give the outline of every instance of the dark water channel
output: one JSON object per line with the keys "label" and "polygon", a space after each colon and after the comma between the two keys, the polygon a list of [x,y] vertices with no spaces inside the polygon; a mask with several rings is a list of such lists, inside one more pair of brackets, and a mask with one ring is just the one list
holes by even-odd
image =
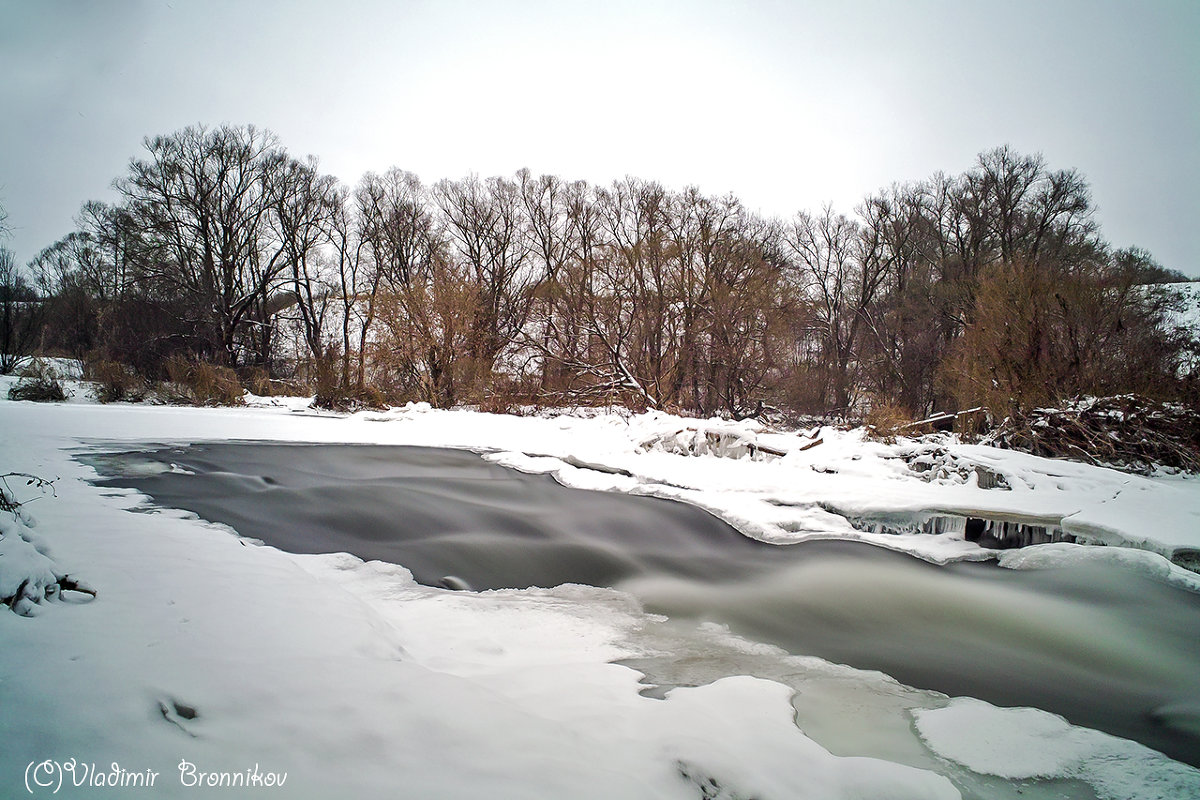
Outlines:
{"label": "dark water channel", "polygon": [[404,565],[425,585],[479,590],[578,583],[630,590],[654,613],[724,623],[743,636],[854,667],[880,670],[911,686],[980,698],[1002,706],[1033,706],[1061,714],[1070,721],[1144,743],[1181,761],[1200,766],[1200,597],[1110,565],[1020,572],[972,562],[938,567],[907,556],[852,542],[816,542],[781,547],[752,541],[701,509],[665,500],[565,488],[546,476],[527,475],[491,464],[473,453],[429,448],[343,445],[213,444],[82,457],[104,476],[101,484],[136,488],[162,506],[185,509],[290,553],[342,552]]}

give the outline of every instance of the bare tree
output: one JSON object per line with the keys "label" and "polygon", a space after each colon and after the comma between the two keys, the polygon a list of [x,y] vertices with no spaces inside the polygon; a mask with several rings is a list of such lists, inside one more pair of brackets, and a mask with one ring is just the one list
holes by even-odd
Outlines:
{"label": "bare tree", "polygon": [[395,371],[400,391],[413,399],[425,401],[440,407],[449,407],[462,400],[464,391],[477,387],[481,365],[469,356],[474,333],[472,326],[480,305],[479,288],[465,266],[435,253],[427,268],[411,276],[408,283],[387,290],[380,307],[380,316],[385,329],[383,360]]}
{"label": "bare tree", "polygon": [[611,242],[607,235],[598,196],[586,183],[578,182],[563,186],[565,258],[542,287],[549,302],[549,320],[533,339],[554,377],[547,387],[551,398],[591,401],[611,401],[622,393],[632,393],[643,401],[647,400],[645,392],[629,367],[626,348],[632,332],[628,284],[615,273]]}
{"label": "bare tree", "polygon": [[128,175],[116,183],[137,226],[152,243],[157,256],[147,265],[152,277],[205,311],[209,318],[216,351],[229,367],[239,362],[239,340],[255,308],[287,266],[285,250],[269,238],[267,215],[271,207],[269,171],[280,162],[281,149],[274,135],[249,126],[208,129],[197,125],[171,135],[145,139],[148,159],[131,161]]}
{"label": "bare tree", "polygon": [[785,232],[784,245],[796,272],[801,291],[809,300],[814,311],[815,335],[819,344],[818,372],[825,386],[825,408],[846,412],[851,408],[858,395],[859,353],[860,338],[882,280],[879,265],[868,245],[864,248],[862,230],[859,224],[827,207],[819,217],[801,212]]}
{"label": "bare tree", "polygon": [[675,197],[671,221],[674,269],[671,311],[680,321],[676,378],[669,401],[707,415],[720,411],[737,416],[749,413],[750,400],[762,389],[764,380],[774,366],[773,321],[778,320],[780,263],[773,243],[777,236],[775,228],[749,215],[735,197],[705,198],[693,187]]}
{"label": "bare tree", "polygon": [[727,200],[723,205],[734,213],[727,228],[713,237],[712,245],[704,248],[704,290],[702,341],[707,340],[708,351],[703,402],[696,405],[697,410],[706,414],[721,411],[736,417],[753,413],[755,400],[760,405],[766,380],[776,365],[776,349],[772,341],[782,332],[777,325],[782,321],[780,283],[782,259],[776,245],[774,227],[747,215]]}
{"label": "bare tree", "polygon": [[[339,186],[336,190],[336,204],[330,216],[330,237],[336,274],[341,348],[340,390],[345,393],[352,389],[360,393],[365,387],[365,341],[373,312],[378,282],[374,277],[378,273],[368,267],[369,258],[364,252],[364,240],[360,234],[349,191]],[[358,356],[353,359],[354,345],[352,330],[357,334]],[[356,366],[353,381],[351,375],[352,359]]]}
{"label": "bare tree", "polygon": [[677,285],[670,233],[671,197],[660,184],[627,178],[599,194],[601,214],[610,243],[610,256],[607,262],[609,287],[619,304],[614,310],[629,329],[622,339],[623,347],[613,350],[614,361],[652,407],[660,407],[676,378],[678,350],[675,346],[681,337],[681,322],[672,312],[673,294]]}
{"label": "bare tree", "polygon": [[754,412],[763,398],[786,397],[797,410],[847,413],[884,400],[918,411],[972,401],[999,385],[1015,397],[1036,398],[1038,385],[1053,386],[1052,394],[1144,386],[1169,395],[1180,346],[1155,333],[1162,314],[1138,283],[1167,273],[1138,251],[1109,252],[1097,233],[1087,182],[1076,171],[1051,171],[1040,155],[1026,156],[1006,147],[984,152],[969,171],[873,193],[848,216],[830,208],[783,223],[757,218],[734,197],[716,198],[631,177],[602,188],[521,170],[514,179],[470,177],[428,187],[401,169],[366,174],[352,193],[319,172],[316,161],[291,159],[271,134],[249,127],[194,128],[146,140],[146,152],[117,183],[122,204],[85,204],[74,231],[33,260],[55,320],[45,341],[81,354],[93,348],[150,373],[172,352],[219,359],[229,365],[280,363],[276,332],[285,306],[324,382],[345,396],[384,384],[400,395],[443,405],[487,397],[490,388],[515,376],[533,378],[546,400],[603,401],[739,416]]}
{"label": "bare tree", "polygon": [[[443,265],[445,248],[435,224],[424,187],[415,175],[394,168],[381,176],[369,172],[360,183],[356,195],[361,253],[370,255],[356,291],[364,310],[360,313],[359,342],[359,380],[361,384],[369,332],[377,316],[383,319],[393,339],[385,361],[391,370],[399,374],[403,385],[413,386],[412,376],[420,371],[414,360],[418,355],[403,342],[407,336],[436,341],[441,332],[423,327],[438,322],[442,316],[413,313],[423,310],[417,298],[424,296],[431,285],[446,294],[449,268],[445,269],[436,284],[429,282],[435,267]],[[468,356],[466,349],[459,349],[459,355]],[[364,266],[362,259],[356,256],[356,262]]]}
{"label": "bare tree", "polygon": [[[583,184],[566,184],[554,175],[535,178],[524,168],[517,174],[525,216],[528,222],[532,271],[541,277],[539,284],[531,289],[530,317],[521,342],[522,346],[534,352],[541,372],[541,388],[543,392],[562,390],[564,381],[562,352],[555,352],[559,345],[565,344],[561,326],[567,321],[569,302],[564,291],[564,278],[574,259],[578,257],[577,227],[571,223],[572,203],[587,202],[581,198],[587,192]],[[573,339],[568,332],[567,340]]]}
{"label": "bare tree", "polygon": [[24,358],[33,352],[41,327],[43,306],[41,300],[16,267],[12,251],[0,246],[0,374],[9,375]]}
{"label": "bare tree", "polygon": [[484,370],[490,370],[503,350],[519,336],[529,318],[534,290],[543,276],[534,269],[521,189],[515,182],[499,178],[482,181],[473,176],[460,181],[443,181],[434,187],[433,199],[440,211],[446,236],[454,257],[467,267],[466,274],[475,285],[478,300],[475,318],[472,323],[471,355]]}
{"label": "bare tree", "polygon": [[[299,314],[304,341],[312,358],[319,363],[326,359],[328,349],[326,318],[334,289],[332,277],[324,272],[327,263],[320,248],[334,240],[333,218],[342,201],[335,178],[319,174],[316,160],[311,158],[304,162],[283,157],[270,173],[272,184],[268,193],[271,206],[271,227],[289,265],[290,289],[295,308]],[[270,284],[260,287],[264,293],[270,290]]]}

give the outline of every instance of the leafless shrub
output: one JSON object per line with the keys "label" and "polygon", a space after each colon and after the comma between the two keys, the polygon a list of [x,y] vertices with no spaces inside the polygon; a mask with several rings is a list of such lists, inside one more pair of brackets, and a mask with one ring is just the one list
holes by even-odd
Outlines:
{"label": "leafless shrub", "polygon": [[320,407],[333,409],[342,406],[347,400],[348,388],[344,383],[337,364],[333,358],[316,358],[313,366],[316,388],[314,404]]}
{"label": "leafless shrub", "polygon": [[186,397],[198,405],[242,405],[243,390],[236,372],[232,369],[174,355],[166,361],[164,366],[170,380],[174,384],[184,389]]}
{"label": "leafless shrub", "polygon": [[256,396],[269,397],[275,394],[275,387],[271,380],[269,371],[261,366],[253,366],[238,371],[239,379],[243,386]]}
{"label": "leafless shrub", "polygon": [[315,360],[314,373],[316,388],[314,403],[317,407],[340,411],[352,411],[365,408],[382,409],[388,407],[384,395],[378,388],[368,384],[361,386],[348,386],[345,382],[340,360],[337,353],[331,352],[324,357]]}
{"label": "leafless shrub", "polygon": [[996,418],[1018,418],[1035,408],[1060,405],[1070,398],[1134,393],[1162,399],[1177,396],[1182,347],[1176,333],[1163,324],[1168,307],[1161,293],[1131,284],[1129,277],[1112,269],[1095,259],[1069,268],[1059,261],[1019,258],[992,266],[983,273],[976,292],[972,320],[941,366],[941,383],[961,406],[985,405]]}
{"label": "leafless shrub", "polygon": [[906,425],[910,424],[913,420],[913,416],[909,410],[891,402],[884,401],[873,404],[864,420],[864,428],[867,438],[886,443],[894,443]]}

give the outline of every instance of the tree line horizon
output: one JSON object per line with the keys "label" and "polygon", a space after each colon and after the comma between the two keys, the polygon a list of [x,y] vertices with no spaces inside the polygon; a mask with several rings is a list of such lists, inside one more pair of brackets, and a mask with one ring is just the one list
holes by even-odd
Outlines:
{"label": "tree line horizon", "polygon": [[366,173],[353,188],[321,172],[316,158],[296,159],[270,131],[248,125],[196,126],[144,140],[144,150],[115,181],[117,203],[85,202],[71,232],[30,261],[35,283],[22,285],[9,254],[0,267],[5,296],[39,308],[36,347],[91,362],[105,361],[157,381],[182,360],[307,385],[327,404],[366,401],[496,404],[616,404],[743,417],[771,406],[799,414],[850,415],[885,405],[916,415],[983,405],[1000,417],[1087,394],[1141,393],[1157,399],[1198,402],[1195,338],[1169,325],[1172,297],[1150,285],[1186,279],[1138,248],[1113,249],[1101,236],[1087,182],[1075,169],[1051,169],[1042,158],[1004,146],[982,152],[970,169],[871,192],[848,215],[829,207],[784,219],[753,214],[735,195],[705,196],[695,186],[673,191],[652,180],[628,177],[603,186],[520,170],[511,177],[448,179],[429,184],[398,168]]}

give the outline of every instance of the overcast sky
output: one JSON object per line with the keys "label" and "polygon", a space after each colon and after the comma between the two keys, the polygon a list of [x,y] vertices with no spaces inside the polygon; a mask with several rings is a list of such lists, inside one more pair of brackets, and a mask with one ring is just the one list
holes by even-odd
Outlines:
{"label": "overcast sky", "polygon": [[1195,0],[942,2],[845,0],[830,2],[604,0],[539,2],[310,0],[289,2],[0,0],[0,197],[13,231],[8,243],[21,263],[72,229],[72,218],[86,199],[113,200],[110,184],[141,151],[141,139],[194,124],[249,123],[273,130],[294,156],[317,155],[324,170],[353,185],[364,171],[400,166],[430,181],[467,175],[510,175],[520,168],[603,183],[627,175],[656,179],[675,189],[694,183],[710,194],[736,193],[750,208],[778,216],[827,204],[848,212],[868,193],[890,184],[968,170],[978,152],[1003,144],[1043,154],[1052,168],[1078,167],[1089,179],[1105,237],[1116,246],[1140,245],[1166,266],[1200,277],[1200,3]]}

